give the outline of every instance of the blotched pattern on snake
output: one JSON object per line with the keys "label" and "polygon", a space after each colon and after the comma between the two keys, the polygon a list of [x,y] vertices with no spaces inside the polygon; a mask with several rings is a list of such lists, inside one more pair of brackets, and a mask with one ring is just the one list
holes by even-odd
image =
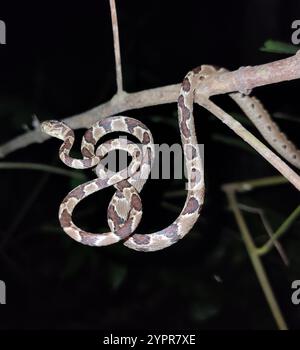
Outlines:
{"label": "blotched pattern on snake", "polygon": [[[191,229],[197,220],[204,201],[204,180],[203,167],[195,130],[193,111],[194,93],[199,84],[203,84],[208,76],[223,71],[206,65],[197,68],[187,74],[182,83],[178,101],[178,119],[188,180],[186,201],[181,212],[174,222],[167,227],[157,232],[141,234],[135,232],[142,216],[142,206],[141,199],[139,194],[148,178],[154,158],[154,144],[150,130],[142,123],[135,119],[123,116],[108,117],[99,121],[86,131],[83,137],[81,147],[83,159],[74,159],[69,154],[75,140],[74,131],[61,121],[47,121],[42,123],[42,130],[46,133],[63,141],[59,151],[60,158],[67,166],[78,169],[85,169],[95,167],[97,178],[78,186],[69,193],[62,202],[59,209],[59,218],[61,226],[68,235],[80,243],[92,246],[106,246],[125,239],[124,245],[138,251],[156,251],[170,246],[185,236]],[[237,92],[230,95],[252,121],[264,137],[280,154],[294,165],[300,168],[300,153],[297,149],[278,128],[260,102],[256,99]],[[72,214],[78,203],[90,195],[109,186],[114,186],[116,191],[110,202],[107,213],[108,223],[110,231],[106,233],[93,233],[82,230],[73,223]],[[133,159],[129,167],[109,176],[101,161],[110,151],[118,149],[127,151]],[[103,136],[115,132],[125,132],[134,136],[139,140],[140,146],[123,139],[113,139],[105,142],[95,149],[97,143]]]}

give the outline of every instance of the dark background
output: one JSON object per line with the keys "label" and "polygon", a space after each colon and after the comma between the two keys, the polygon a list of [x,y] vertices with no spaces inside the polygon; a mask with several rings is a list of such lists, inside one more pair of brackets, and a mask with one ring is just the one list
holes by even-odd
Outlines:
{"label": "dark background", "polygon": [[[272,329],[276,327],[248,257],[237,226],[221,188],[223,183],[277,175],[274,169],[207,112],[195,107],[198,141],[205,144],[206,202],[199,222],[185,239],[163,251],[145,254],[129,250],[120,244],[102,248],[90,248],[74,242],[61,231],[57,217],[58,207],[63,197],[79,183],[67,177],[29,170],[2,170],[0,174],[1,187],[0,212],[0,279],[7,283],[7,304],[0,309],[0,329]],[[7,23],[7,45],[0,45],[0,142],[5,142],[31,128],[32,115],[37,115],[39,119],[62,118],[86,111],[110,99],[116,91],[112,35],[108,0],[77,2],[17,2],[1,0],[0,19]],[[288,56],[263,52],[259,50],[267,38],[291,42],[291,22],[300,17],[300,1],[273,0],[231,1],[117,1],[125,90],[131,92],[180,82],[187,71],[204,63],[235,69],[242,65],[260,64]],[[291,263],[286,268],[275,249],[263,260],[278,300],[290,328],[300,328],[300,308],[291,304],[291,280],[300,279],[299,244],[299,219],[281,242]],[[150,180],[141,194],[145,213],[139,231],[150,232],[168,225],[178,214],[184,202],[184,196],[166,201],[165,193],[184,188],[184,181],[164,180]],[[285,132],[299,145],[299,80],[256,89],[255,94],[261,99]],[[239,197],[241,203],[263,209],[275,230],[299,203],[299,196],[291,185],[258,190]],[[126,113],[143,121],[152,130],[156,143],[179,143],[175,103]],[[108,188],[81,203],[75,213],[75,222],[87,229],[104,230],[106,226],[106,209],[114,190]],[[67,169],[58,159],[58,140],[51,140],[41,144],[33,144],[6,157],[4,161],[44,163]],[[248,213],[246,217],[258,245],[267,240],[267,235],[258,217]],[[235,106],[224,97],[215,99],[230,112],[240,113]],[[257,135],[253,127],[246,122],[246,126]]]}

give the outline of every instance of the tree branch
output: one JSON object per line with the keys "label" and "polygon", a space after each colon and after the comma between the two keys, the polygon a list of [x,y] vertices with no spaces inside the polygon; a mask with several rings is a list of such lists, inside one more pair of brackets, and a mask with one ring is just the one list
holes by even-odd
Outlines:
{"label": "tree branch", "polygon": [[300,204],[289,216],[280,226],[271,238],[264,245],[259,248],[257,248],[257,253],[260,255],[264,255],[268,253],[276,244],[277,240],[283,236],[289,229],[294,222],[295,221],[300,217]]}
{"label": "tree branch", "polygon": [[63,169],[62,168],[49,165],[37,163],[15,162],[0,162],[0,170],[32,170],[41,171],[54,174],[66,176],[76,179],[80,180],[84,180],[85,176],[80,173],[73,170],[69,170]]}
{"label": "tree branch", "polygon": [[[271,243],[273,248],[273,245],[277,250],[282,260],[287,267],[289,264],[289,260],[280,242],[277,240],[273,230],[265,214],[263,209],[255,207],[254,207],[240,203],[238,203],[238,207],[243,211],[244,211],[257,214],[260,218],[263,225],[270,239]],[[258,252],[258,248],[257,248],[257,254]]]}
{"label": "tree branch", "polygon": [[[300,55],[298,52],[295,56],[258,66],[242,68],[232,72],[223,71],[208,78],[205,83],[200,85],[195,94],[195,102],[207,108],[221,119],[228,126],[248,143],[267,160],[299,190],[300,188],[300,177],[290,168],[273,152],[230,116],[208,100],[203,102],[203,96],[209,96],[237,91],[245,92],[250,90],[254,87],[300,78]],[[133,93],[127,93],[117,94],[109,101],[87,112],[71,117],[63,119],[69,126],[74,129],[90,127],[95,122],[108,116],[118,114],[124,111],[168,103],[177,102],[181,84],[177,84]],[[16,150],[36,142],[40,143],[49,138],[45,135],[42,135],[41,131],[37,129],[16,138],[1,146],[0,147],[0,158]]]}
{"label": "tree branch", "polygon": [[116,72],[117,94],[121,94],[123,92],[123,88],[122,67],[121,62],[120,45],[119,36],[118,23],[116,7],[115,0],[110,0],[111,19],[112,21],[113,38],[114,44],[114,50],[115,58]]}
{"label": "tree branch", "polygon": [[241,67],[235,71],[226,71],[222,74],[207,78],[205,82],[205,86],[201,87],[202,94],[203,92],[210,96],[228,93],[236,91],[247,93],[256,87],[297,79],[300,77],[300,49],[296,54],[290,57],[265,64],[255,66]]}
{"label": "tree branch", "polygon": [[236,194],[234,189],[234,185],[229,184],[223,186],[223,190],[225,191],[229,204],[234,214],[235,218],[240,230],[242,238],[259,282],[264,293],[266,299],[275,321],[277,325],[280,330],[287,330],[288,328],[279,306],[273,291],[269,280],[263,265],[260,258],[257,253],[255,244],[249,230],[244,218],[238,206],[237,201]]}
{"label": "tree branch", "polygon": [[275,168],[286,178],[300,191],[300,176],[295,172],[279,157],[272,151],[267,147],[258,139],[246,129],[237,121],[215,104],[211,101],[207,99],[208,100],[203,100],[202,105],[214,115],[218,118],[229,127],[246,142],[251,146]]}

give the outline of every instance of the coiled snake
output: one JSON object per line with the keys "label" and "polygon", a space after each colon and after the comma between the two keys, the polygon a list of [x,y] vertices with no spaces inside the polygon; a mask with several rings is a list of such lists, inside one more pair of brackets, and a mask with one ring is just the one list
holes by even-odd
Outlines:
{"label": "coiled snake", "polygon": [[[83,159],[74,159],[69,154],[75,140],[74,131],[63,122],[50,120],[42,123],[42,131],[63,141],[59,151],[60,158],[67,166],[78,169],[85,169],[95,167],[97,178],[78,186],[69,193],[62,202],[59,209],[59,218],[61,226],[68,235],[80,243],[92,246],[106,246],[125,239],[124,245],[138,251],[156,251],[170,246],[186,235],[197,221],[204,199],[204,178],[202,161],[196,137],[193,113],[194,91],[210,75],[220,71],[212,66],[201,66],[188,73],[182,83],[178,100],[178,119],[188,180],[186,201],[180,214],[175,221],[166,228],[154,233],[140,234],[134,233],[142,217],[142,204],[139,194],[148,178],[154,158],[154,147],[153,140],[150,130],[138,120],[123,116],[108,117],[99,121],[86,131],[83,137],[81,147]],[[238,92],[230,95],[253,122],[264,137],[281,155],[300,169],[300,152],[296,148],[278,128],[260,102],[254,98]],[[107,211],[108,223],[110,231],[106,233],[93,233],[84,231],[75,225],[72,220],[72,213],[77,204],[88,196],[100,190],[113,185],[116,191],[111,200]],[[106,156],[109,151],[118,149],[127,151],[133,157],[129,167],[111,175],[110,176],[100,161]],[[114,139],[104,142],[94,151],[97,143],[103,136],[113,132],[125,132],[134,136],[140,141],[140,146],[123,139]]]}

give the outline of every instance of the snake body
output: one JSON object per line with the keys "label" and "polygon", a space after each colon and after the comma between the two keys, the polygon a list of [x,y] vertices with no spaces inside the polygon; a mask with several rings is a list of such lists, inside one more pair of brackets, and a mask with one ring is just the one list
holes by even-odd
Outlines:
{"label": "snake body", "polygon": [[[142,203],[139,195],[150,173],[154,157],[154,149],[153,138],[149,129],[138,120],[123,116],[108,117],[99,121],[86,131],[82,139],[81,150],[83,159],[74,159],[69,155],[75,140],[74,131],[61,121],[47,121],[42,123],[42,130],[46,133],[63,141],[59,151],[60,159],[67,165],[73,168],[82,169],[96,167],[97,178],[78,186],[69,193],[62,202],[59,209],[59,220],[64,231],[71,237],[80,243],[92,246],[103,246],[112,244],[125,239],[124,245],[134,250],[147,252],[163,249],[172,245],[185,236],[191,229],[197,220],[204,201],[204,180],[203,167],[195,130],[193,112],[194,94],[196,89],[207,77],[220,71],[213,67],[205,65],[197,68],[187,74],[182,83],[178,100],[178,119],[187,176],[187,194],[184,206],[178,217],[167,227],[157,232],[141,234],[135,232],[142,216]],[[229,94],[253,122],[268,142],[282,155],[293,164],[300,168],[300,152],[296,148],[278,128],[268,113],[257,99],[239,93]],[[72,214],[78,203],[90,195],[109,186],[114,186],[116,190],[109,204],[107,215],[110,231],[106,233],[93,233],[82,230],[73,223]],[[126,151],[133,157],[129,167],[113,174],[109,175],[101,162],[108,152],[117,149]],[[104,142],[95,150],[97,142],[104,136],[113,132],[123,132],[135,136],[140,142],[139,146],[130,141],[119,139],[114,139]]]}

